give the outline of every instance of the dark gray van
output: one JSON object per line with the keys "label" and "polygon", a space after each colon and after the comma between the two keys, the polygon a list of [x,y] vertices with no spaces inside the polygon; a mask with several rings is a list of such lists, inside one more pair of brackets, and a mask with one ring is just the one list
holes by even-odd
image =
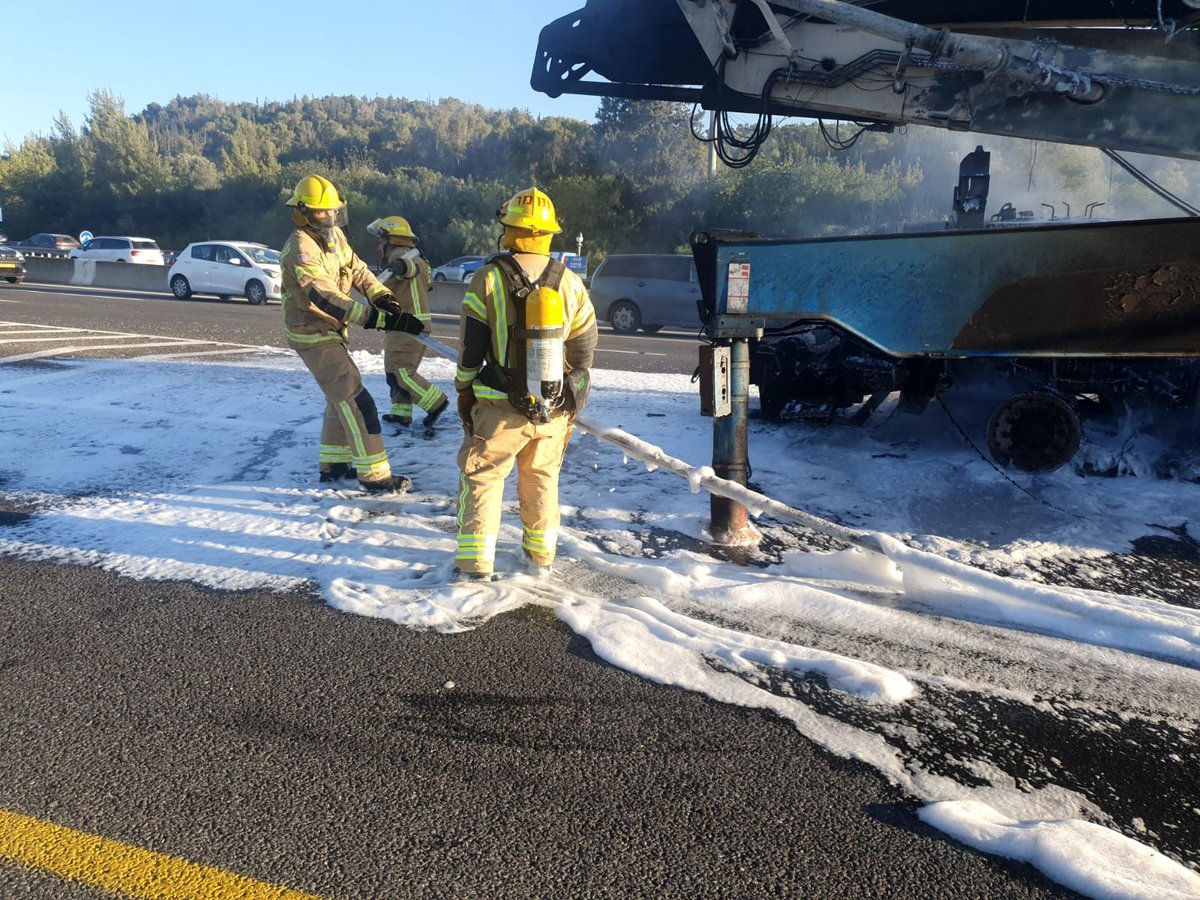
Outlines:
{"label": "dark gray van", "polygon": [[698,301],[700,294],[694,262],[690,255],[613,255],[606,258],[593,274],[590,285],[590,295],[598,316],[607,321],[616,333],[632,333],[640,329],[647,333],[655,333],[668,324],[699,330]]}

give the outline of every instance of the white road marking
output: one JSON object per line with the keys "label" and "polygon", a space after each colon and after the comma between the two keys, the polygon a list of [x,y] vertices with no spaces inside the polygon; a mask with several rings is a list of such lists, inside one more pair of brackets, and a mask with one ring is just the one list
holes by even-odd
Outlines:
{"label": "white road marking", "polygon": [[[133,349],[153,347],[177,347],[182,348],[215,347],[222,349],[173,354],[169,353],[137,358],[169,358],[178,356],[254,352],[262,349],[261,345],[250,345],[226,343],[220,341],[72,328],[60,326],[31,326],[27,323],[0,321],[0,345],[44,342],[68,340],[74,342],[94,340],[110,340],[123,338],[142,343],[131,343],[61,346],[50,349],[6,357],[0,356],[0,363],[12,363],[88,351]],[[38,337],[11,337],[25,334],[43,335]]]}
{"label": "white road marking", "polygon": [[160,360],[213,355],[226,355],[236,353],[250,353],[255,352],[262,348],[240,347],[231,347],[224,349],[183,353],[170,353],[146,355],[137,357],[138,360]]}
{"label": "white road marking", "polygon": [[663,357],[668,355],[664,353],[650,352],[631,350],[625,350],[609,349],[598,347],[595,350],[596,353],[609,353]]}
{"label": "white road marking", "polygon": [[[40,342],[61,341],[64,337],[63,333],[58,333],[51,336],[14,338],[10,339],[0,337],[0,344],[36,343]],[[110,333],[96,333],[77,330],[72,330],[76,333],[70,335],[70,340],[108,340],[115,336]],[[209,343],[206,341],[191,341],[187,339],[176,339],[183,342],[194,343]],[[0,332],[6,336],[10,332]],[[149,337],[132,335],[129,337]]]}
{"label": "white road marking", "polygon": [[11,363],[57,356],[79,352],[88,352],[100,350],[119,350],[152,347],[179,346],[193,345],[207,342],[192,342],[177,340],[148,343],[130,344],[115,344],[92,346],[61,347],[27,354],[7,357],[0,357],[0,363]]}

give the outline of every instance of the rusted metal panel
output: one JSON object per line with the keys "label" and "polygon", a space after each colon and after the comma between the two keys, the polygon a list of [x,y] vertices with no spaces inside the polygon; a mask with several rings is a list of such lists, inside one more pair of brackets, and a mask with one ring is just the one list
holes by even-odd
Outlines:
{"label": "rusted metal panel", "polygon": [[747,316],[780,320],[822,320],[837,324],[887,354],[899,357],[928,356],[1200,355],[1200,219],[1154,220],[803,240],[729,238],[716,235],[699,242],[697,255],[708,314],[728,314],[726,279],[730,262],[750,265]]}
{"label": "rusted metal panel", "polygon": [[1004,353],[1018,347],[1022,352],[1054,355],[1169,356],[1200,355],[1200,263],[1188,262],[1153,266],[1072,273],[1020,279],[997,290],[987,298],[952,342],[954,351]]}

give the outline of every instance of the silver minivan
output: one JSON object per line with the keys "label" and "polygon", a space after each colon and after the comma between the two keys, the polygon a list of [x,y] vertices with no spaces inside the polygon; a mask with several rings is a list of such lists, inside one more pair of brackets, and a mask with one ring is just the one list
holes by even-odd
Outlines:
{"label": "silver minivan", "polygon": [[701,323],[698,305],[700,293],[694,261],[690,255],[652,254],[638,255],[609,255],[596,270],[591,279],[590,294],[598,316],[609,323],[615,333],[631,333],[639,330],[653,334],[668,325],[699,329]]}

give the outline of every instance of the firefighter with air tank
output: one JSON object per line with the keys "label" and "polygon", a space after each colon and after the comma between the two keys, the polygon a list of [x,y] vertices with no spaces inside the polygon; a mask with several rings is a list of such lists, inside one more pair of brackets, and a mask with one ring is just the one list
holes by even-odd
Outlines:
{"label": "firefighter with air tank", "polygon": [[516,464],[524,566],[533,575],[548,575],[555,556],[560,518],[558,499],[559,474],[575,416],[586,404],[597,337],[596,314],[581,278],[549,255],[551,239],[562,230],[549,196],[532,187],[516,194],[497,212],[502,225],[501,252],[476,272],[463,298],[458,365],[455,384],[465,435],[458,457],[460,480],[458,497],[456,571],[459,580],[489,580],[493,578],[505,480]]}

